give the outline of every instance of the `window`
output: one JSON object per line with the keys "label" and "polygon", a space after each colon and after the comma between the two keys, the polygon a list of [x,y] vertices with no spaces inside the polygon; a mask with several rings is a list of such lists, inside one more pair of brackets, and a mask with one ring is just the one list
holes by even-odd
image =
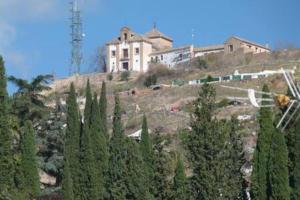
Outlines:
{"label": "window", "polygon": [[123,58],[128,58],[128,49],[123,49]]}
{"label": "window", "polygon": [[161,60],[163,60],[163,55],[161,55]]}
{"label": "window", "polygon": [[135,48],[135,54],[139,54],[139,48]]}
{"label": "window", "polygon": [[253,46],[249,45],[248,44],[248,48],[251,48]]}
{"label": "window", "polygon": [[229,52],[233,52],[233,45],[229,45]]}
{"label": "window", "polygon": [[183,58],[183,54],[179,54],[179,60],[180,62]]}
{"label": "window", "polygon": [[113,49],[111,53],[113,58],[114,57],[116,56],[116,51],[114,50]]}
{"label": "window", "polygon": [[128,36],[127,38],[127,33],[124,33],[124,40],[127,40]]}

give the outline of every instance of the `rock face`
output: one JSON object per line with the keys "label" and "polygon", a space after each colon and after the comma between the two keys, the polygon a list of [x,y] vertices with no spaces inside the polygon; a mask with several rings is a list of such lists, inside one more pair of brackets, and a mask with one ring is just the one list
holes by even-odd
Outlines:
{"label": "rock face", "polygon": [[41,170],[39,170],[40,183],[44,184],[42,185],[46,185],[55,186],[56,184],[56,177],[52,176]]}

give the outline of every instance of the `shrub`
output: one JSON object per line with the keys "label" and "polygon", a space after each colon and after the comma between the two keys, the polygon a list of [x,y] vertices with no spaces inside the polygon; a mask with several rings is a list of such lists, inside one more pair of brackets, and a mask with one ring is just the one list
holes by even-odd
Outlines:
{"label": "shrub", "polygon": [[152,74],[151,76],[151,74],[147,76],[144,82],[144,84],[146,87],[150,87],[149,86],[157,84],[157,78],[156,74]]}
{"label": "shrub", "polygon": [[121,81],[128,81],[129,80],[130,72],[128,71],[123,71],[121,74]]}
{"label": "shrub", "polygon": [[202,58],[198,58],[196,61],[196,67],[200,69],[206,69],[208,67],[207,64],[206,60]]}
{"label": "shrub", "polygon": [[113,74],[111,73],[110,72],[107,76],[107,80],[111,81],[112,79],[113,81]]}

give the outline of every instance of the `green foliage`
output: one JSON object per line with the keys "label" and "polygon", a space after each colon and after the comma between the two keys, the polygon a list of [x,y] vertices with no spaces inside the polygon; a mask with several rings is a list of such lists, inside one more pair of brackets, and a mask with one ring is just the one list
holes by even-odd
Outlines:
{"label": "green foliage", "polygon": [[206,60],[200,57],[198,58],[197,59],[195,63],[196,67],[200,69],[207,69],[208,66]]}
{"label": "green foliage", "polygon": [[153,140],[154,147],[153,148],[154,153],[153,164],[154,173],[153,182],[154,192],[153,190],[153,195],[155,199],[160,200],[169,199],[171,196],[171,184],[169,179],[168,178],[171,174],[171,159],[169,154],[165,149],[167,141],[158,133],[156,133]]}
{"label": "green foliage", "polygon": [[70,166],[68,160],[65,160],[64,163],[64,171],[62,185],[62,189],[63,195],[65,200],[72,200],[74,199],[73,184],[72,176]]}
{"label": "green foliage", "polygon": [[122,200],[126,199],[126,183],[125,185],[126,165],[125,159],[126,157],[125,138],[122,127],[121,120],[121,115],[120,100],[117,94],[115,97],[115,104],[113,122],[113,132],[109,147],[110,151],[109,168],[108,175],[107,187],[109,194],[109,199],[118,199]]}
{"label": "green foliage", "polygon": [[144,84],[146,87],[150,87],[152,85],[156,85],[157,83],[157,78],[156,74],[151,74],[147,76],[144,82]]}
{"label": "green foliage", "polygon": [[229,105],[229,102],[227,98],[225,98],[221,100],[217,105],[219,108],[225,107]]}
{"label": "green foliage", "polygon": [[[242,188],[239,181],[241,177],[240,171],[241,163],[231,166],[227,166],[240,159],[241,150],[229,142],[235,133],[236,135],[235,129],[230,128],[231,122],[223,121],[219,121],[212,117],[215,106],[215,90],[211,85],[205,84],[199,94],[199,96],[194,105],[195,107],[191,123],[192,130],[188,137],[186,144],[189,151],[188,157],[189,157],[192,167],[194,176],[191,179],[192,183],[193,195],[195,199],[235,199],[239,198]],[[231,181],[231,186],[226,184]],[[233,177],[237,178],[233,180],[229,180]]]}
{"label": "green foliage", "polygon": [[26,121],[25,124],[24,128],[24,132],[21,138],[21,167],[23,174],[24,179],[22,182],[22,187],[28,195],[28,196],[33,197],[37,197],[39,194],[40,190],[39,179],[37,162],[36,157],[36,148],[34,136],[34,131],[32,125],[30,121]]}
{"label": "green foliage", "polygon": [[284,135],[278,131],[274,131],[272,135],[272,140],[270,150],[270,154],[268,166],[268,190],[267,188],[268,194],[268,199],[277,200],[289,200],[290,198],[289,178],[288,173],[288,154],[287,147],[285,141]]}
{"label": "green foliage", "polygon": [[108,81],[112,81],[113,79],[113,73],[111,73],[107,74],[107,77],[106,77]]}
{"label": "green foliage", "polygon": [[134,140],[133,142],[130,138],[126,139],[126,147],[127,151],[126,158],[126,181],[125,179],[127,191],[126,195],[126,199],[134,199],[136,200],[143,199],[147,200],[150,199],[150,195],[149,188],[150,187],[149,183],[147,179],[148,174],[146,173],[145,172],[145,165],[140,151],[139,150],[139,146]]}
{"label": "green foliage", "polygon": [[6,89],[6,80],[4,62],[2,57],[0,55],[0,193],[3,193],[5,191],[10,191],[13,187],[13,155],[11,150],[12,148],[12,140],[11,131],[9,125],[9,117],[10,119],[8,112],[8,97]]}
{"label": "green foliage", "polygon": [[106,135],[103,133],[102,120],[100,116],[100,111],[97,98],[97,96],[95,93],[94,98],[92,104],[91,120],[91,124],[90,124],[92,148],[94,156],[94,160],[96,168],[96,176],[95,176],[97,184],[97,190],[99,198],[102,199],[105,190],[104,189],[104,175],[106,174],[108,166],[108,150],[107,146]]}
{"label": "green foliage", "polygon": [[46,108],[44,104],[45,96],[40,93],[43,91],[52,89],[46,84],[49,84],[53,77],[52,75],[39,75],[30,82],[23,79],[19,79],[13,76],[9,76],[8,80],[17,86],[18,90],[16,94],[14,94],[13,103],[13,109],[14,113],[19,117],[21,125],[25,120],[29,120],[33,121],[37,119],[41,119],[44,116]]}
{"label": "green foliage", "polygon": [[97,175],[100,175],[97,172],[95,158],[93,148],[93,142],[94,138],[92,138],[93,132],[93,127],[91,126],[92,122],[92,97],[90,85],[88,80],[86,88],[86,101],[84,113],[84,123],[82,126],[82,130],[80,144],[80,199],[93,199],[97,200],[100,199],[99,192],[99,187],[97,179]]}
{"label": "green foliage", "polygon": [[[79,111],[77,103],[75,88],[73,82],[70,87],[70,91],[69,95],[67,99],[67,127],[65,137],[64,160],[64,171],[65,169],[67,174],[64,175],[63,186],[62,184],[63,191],[65,195],[70,195],[72,196],[65,196],[66,200],[72,198],[73,195],[77,200],[80,196],[80,183],[79,179],[80,171],[79,172],[80,166],[79,160],[80,144],[80,126]],[[71,192],[69,188],[72,183],[73,190],[73,194]],[[70,170],[70,173],[67,171]]]}
{"label": "green foliage", "polygon": [[[268,162],[270,155],[270,150],[272,135],[275,130],[273,124],[272,113],[271,109],[267,107],[263,107],[260,111],[260,116],[259,120],[260,128],[258,135],[257,144],[256,149],[254,155],[253,167],[252,180],[251,192],[252,198],[257,199],[267,199],[267,180],[268,166]],[[268,93],[268,87],[264,84],[263,91]],[[262,102],[262,104],[266,104],[268,102]],[[265,98],[263,94],[263,98]]]}
{"label": "green foliage", "polygon": [[107,106],[106,89],[106,84],[104,81],[102,82],[101,95],[99,101],[100,116],[101,122],[102,134],[104,134],[108,139],[107,122]]}
{"label": "green foliage", "polygon": [[145,169],[144,171],[146,175],[146,179],[147,185],[151,186],[150,189],[151,193],[153,193],[153,185],[152,187],[154,174],[153,163],[153,151],[151,138],[150,138],[148,130],[147,119],[145,115],[144,115],[143,119],[141,137],[140,146],[140,150],[143,160],[145,164]]}
{"label": "green foliage", "polygon": [[296,200],[300,198],[300,135],[297,130],[299,130],[300,126],[299,119],[295,124],[295,126],[289,129],[287,135],[286,135],[288,151],[289,155],[289,170],[291,193],[291,198],[292,200]]}
{"label": "green foliage", "polygon": [[172,199],[177,200],[188,200],[190,199],[190,195],[188,185],[187,179],[185,173],[184,166],[182,161],[179,157],[176,165],[175,174],[173,182],[173,190]]}
{"label": "green foliage", "polygon": [[121,73],[121,81],[128,81],[130,76],[130,72],[128,71],[124,71],[122,72]]}

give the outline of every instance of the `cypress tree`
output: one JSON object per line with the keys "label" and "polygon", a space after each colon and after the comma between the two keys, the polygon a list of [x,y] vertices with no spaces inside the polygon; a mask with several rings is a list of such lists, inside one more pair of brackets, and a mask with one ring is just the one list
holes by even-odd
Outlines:
{"label": "cypress tree", "polygon": [[73,181],[72,179],[70,166],[68,160],[65,159],[64,162],[64,170],[62,184],[62,190],[63,196],[65,200],[72,200],[74,199],[73,186]]}
{"label": "cypress tree", "polygon": [[125,182],[126,180],[126,164],[125,160],[126,156],[126,143],[121,122],[121,112],[119,96],[116,93],[115,98],[115,104],[113,122],[113,132],[109,147],[110,151],[109,167],[108,174],[107,188],[109,195],[109,199],[116,200],[122,200],[126,199],[126,194],[127,190]]}
{"label": "cypress tree", "polygon": [[[62,186],[65,199],[72,199],[72,197],[79,200],[80,194],[80,182],[79,178],[80,172],[79,154],[80,148],[80,125],[79,110],[76,98],[76,92],[73,83],[71,83],[69,95],[66,102],[67,106],[67,127],[65,136],[64,159],[64,171],[63,184]],[[71,190],[69,187],[72,187],[72,193]]]}
{"label": "cypress tree", "polygon": [[36,157],[36,149],[34,137],[34,131],[32,125],[30,121],[26,121],[24,127],[24,132],[21,138],[21,166],[24,178],[24,182],[25,193],[27,193],[31,198],[33,197],[37,197],[40,191],[39,177],[38,173]]}
{"label": "cypress tree", "polygon": [[161,135],[157,134],[154,138],[153,145],[154,143],[153,151],[154,149],[153,164],[154,173],[153,178],[153,185],[154,189],[153,193],[154,199],[160,200],[169,199],[171,196],[171,187],[170,189],[171,184],[169,179],[168,178],[171,174],[171,172],[170,167],[171,169],[170,157],[168,153],[166,152],[165,147],[165,143],[166,141]]}
{"label": "cypress tree", "polygon": [[143,119],[141,136],[140,147],[141,155],[142,155],[145,166],[146,179],[147,183],[150,187],[150,190],[152,194],[154,189],[153,186],[153,179],[154,175],[153,168],[153,151],[151,139],[149,135],[148,129],[147,120],[146,116],[144,115]]}
{"label": "cypress tree", "polygon": [[8,101],[8,97],[6,87],[6,79],[4,63],[3,59],[0,55],[0,193],[5,190],[10,190],[14,187],[13,180],[13,173],[12,175],[13,169],[13,165],[12,144],[12,138],[9,125]]}
{"label": "cypress tree", "polygon": [[151,199],[149,188],[150,186],[147,179],[148,174],[146,173],[145,172],[145,167],[144,163],[138,144],[134,141],[130,140],[132,139],[127,138],[126,141],[126,174],[126,186],[127,190],[126,195],[126,199],[138,200],[142,199],[147,200]]}
{"label": "cypress tree", "polygon": [[285,141],[284,135],[278,131],[274,131],[272,135],[272,141],[270,151],[270,155],[268,171],[268,199],[275,200],[289,200],[290,198],[289,178],[288,175],[288,154],[287,147]]}
{"label": "cypress tree", "polygon": [[90,128],[91,132],[92,144],[93,151],[95,163],[97,169],[96,170],[97,175],[96,176],[98,188],[97,191],[98,192],[100,197],[104,199],[104,176],[107,171],[108,163],[108,154],[107,143],[105,135],[103,133],[102,124],[100,116],[99,108],[97,100],[97,96],[98,95],[94,94],[94,98],[92,103],[91,122]]}
{"label": "cypress tree", "polygon": [[93,138],[91,136],[93,131],[93,127],[91,127],[92,105],[92,97],[90,85],[88,80],[86,88],[86,101],[84,113],[84,123],[82,129],[80,144],[80,193],[81,199],[85,199],[87,200],[91,199],[96,200],[100,199],[98,191],[99,187],[97,181],[97,173],[94,154],[93,151],[92,142]]}
{"label": "cypress tree", "polygon": [[107,125],[107,107],[106,90],[106,83],[104,81],[102,82],[101,95],[99,101],[100,114],[102,130],[102,133],[106,135],[107,139],[108,138]]}
{"label": "cypress tree", "polygon": [[297,130],[299,130],[300,126],[300,121],[297,121],[294,128],[292,128],[288,131],[287,140],[288,138],[287,143],[289,155],[289,171],[290,177],[291,195],[291,199],[294,200],[300,199],[300,135]]}
{"label": "cypress tree", "polygon": [[178,159],[175,171],[175,175],[173,181],[173,200],[189,200],[190,198],[190,197],[187,179],[185,173],[184,166],[182,161],[179,157]]}
{"label": "cypress tree", "polygon": [[152,163],[153,155],[152,145],[148,130],[147,119],[145,115],[143,117],[142,129],[141,134],[140,149],[144,160],[149,167],[151,167]]}
{"label": "cypress tree", "polygon": [[[271,108],[266,107],[262,107],[260,110],[259,124],[260,128],[258,135],[257,144],[256,149],[254,154],[252,178],[251,193],[252,198],[255,199],[262,200],[267,199],[267,178],[268,166],[268,162],[270,155],[270,148],[272,135],[275,130],[274,129]],[[268,86],[264,85],[262,90],[265,92],[269,92]],[[262,102],[263,105],[265,105],[269,102]],[[264,94],[262,98],[267,98]]]}

